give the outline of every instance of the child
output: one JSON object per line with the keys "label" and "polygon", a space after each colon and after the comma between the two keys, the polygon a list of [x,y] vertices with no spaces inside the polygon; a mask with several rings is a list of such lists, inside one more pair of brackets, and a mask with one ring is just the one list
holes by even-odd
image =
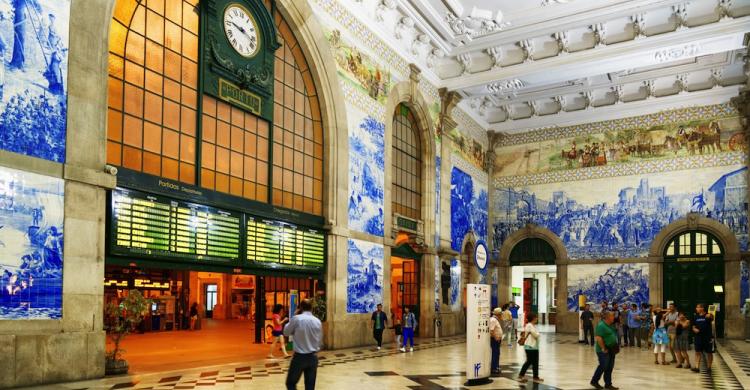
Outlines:
{"label": "child", "polygon": [[402,331],[402,327],[400,319],[396,318],[394,322],[394,326],[393,327],[395,334],[396,344],[397,346],[401,345]]}

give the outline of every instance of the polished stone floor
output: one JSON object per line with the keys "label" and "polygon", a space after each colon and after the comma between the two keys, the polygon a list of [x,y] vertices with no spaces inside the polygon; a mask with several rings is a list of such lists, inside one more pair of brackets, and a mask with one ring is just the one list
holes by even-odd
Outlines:
{"label": "polished stone floor", "polygon": [[[317,389],[355,389],[359,390],[408,389],[462,389],[464,381],[465,347],[463,338],[455,337],[438,340],[420,339],[413,353],[399,353],[392,344],[378,352],[373,349],[353,349],[322,352],[317,385]],[[99,380],[42,387],[46,389],[282,389],[289,360],[275,360],[258,360],[192,369],[130,376],[112,377]],[[503,347],[501,361],[504,375],[490,384],[473,388],[480,389],[586,389],[595,366],[595,355],[591,347],[579,344],[575,337],[548,333],[543,335],[540,359],[543,384],[528,383],[523,385],[514,380],[523,361],[524,351],[518,347]],[[654,365],[652,352],[634,348],[625,348],[618,356],[614,376],[614,384],[622,389],[742,389],[740,382],[720,356],[715,357],[713,373],[696,374],[684,369],[678,369],[674,366]],[[737,357],[748,356],[735,347]]]}

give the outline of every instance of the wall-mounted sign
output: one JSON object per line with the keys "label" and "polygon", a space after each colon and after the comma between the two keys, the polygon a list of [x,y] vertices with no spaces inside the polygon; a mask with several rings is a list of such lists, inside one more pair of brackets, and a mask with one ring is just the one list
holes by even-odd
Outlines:
{"label": "wall-mounted sign", "polygon": [[[233,266],[233,273],[243,273],[237,267],[252,264],[263,267],[320,270],[325,265],[325,231],[271,219],[266,219],[241,213],[128,189],[118,188],[112,191],[112,209],[110,225],[110,254],[124,256],[162,260],[176,259]],[[242,228],[243,218],[247,224]]]}
{"label": "wall-mounted sign", "polygon": [[323,266],[325,261],[325,234],[321,231],[302,227],[278,221],[263,219],[258,219],[247,216],[247,259],[252,262],[269,263],[290,266],[319,268]]}
{"label": "wall-mounted sign", "polygon": [[227,101],[235,104],[243,108],[256,115],[260,115],[261,111],[262,101],[260,97],[248,91],[246,91],[235,85],[221,78],[219,80],[219,97]]}
{"label": "wall-mounted sign", "polygon": [[476,242],[474,257],[475,263],[480,272],[483,274],[486,272],[488,263],[488,250],[486,244],[482,239]]}
{"label": "wall-mounted sign", "polygon": [[240,259],[240,228],[241,214],[201,205],[169,199],[132,190],[118,189],[112,191],[112,222],[111,253],[123,255],[137,255],[141,257],[190,259],[217,261],[228,261]]}

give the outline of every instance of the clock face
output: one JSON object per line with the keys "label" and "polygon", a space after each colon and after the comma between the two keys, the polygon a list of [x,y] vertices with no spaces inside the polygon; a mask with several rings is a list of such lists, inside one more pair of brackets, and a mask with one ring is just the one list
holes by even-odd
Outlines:
{"label": "clock face", "polygon": [[236,52],[247,58],[253,57],[258,52],[260,45],[258,28],[254,18],[245,8],[237,4],[231,4],[225,9],[223,22],[226,36],[229,42]]}

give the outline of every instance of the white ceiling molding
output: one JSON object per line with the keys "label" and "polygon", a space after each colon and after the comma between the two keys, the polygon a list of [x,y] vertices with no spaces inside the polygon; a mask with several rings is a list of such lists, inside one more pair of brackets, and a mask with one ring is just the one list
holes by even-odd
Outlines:
{"label": "white ceiling molding", "polygon": [[659,111],[703,105],[724,103],[737,96],[743,85],[734,85],[721,88],[715,88],[694,92],[677,94],[660,98],[646,99],[634,102],[627,102],[620,105],[612,105],[595,109],[570,112],[562,112],[556,115],[536,117],[532,120],[519,120],[509,121],[492,127],[491,131],[498,133],[516,134],[548,127],[562,127],[585,123],[643,115]]}

